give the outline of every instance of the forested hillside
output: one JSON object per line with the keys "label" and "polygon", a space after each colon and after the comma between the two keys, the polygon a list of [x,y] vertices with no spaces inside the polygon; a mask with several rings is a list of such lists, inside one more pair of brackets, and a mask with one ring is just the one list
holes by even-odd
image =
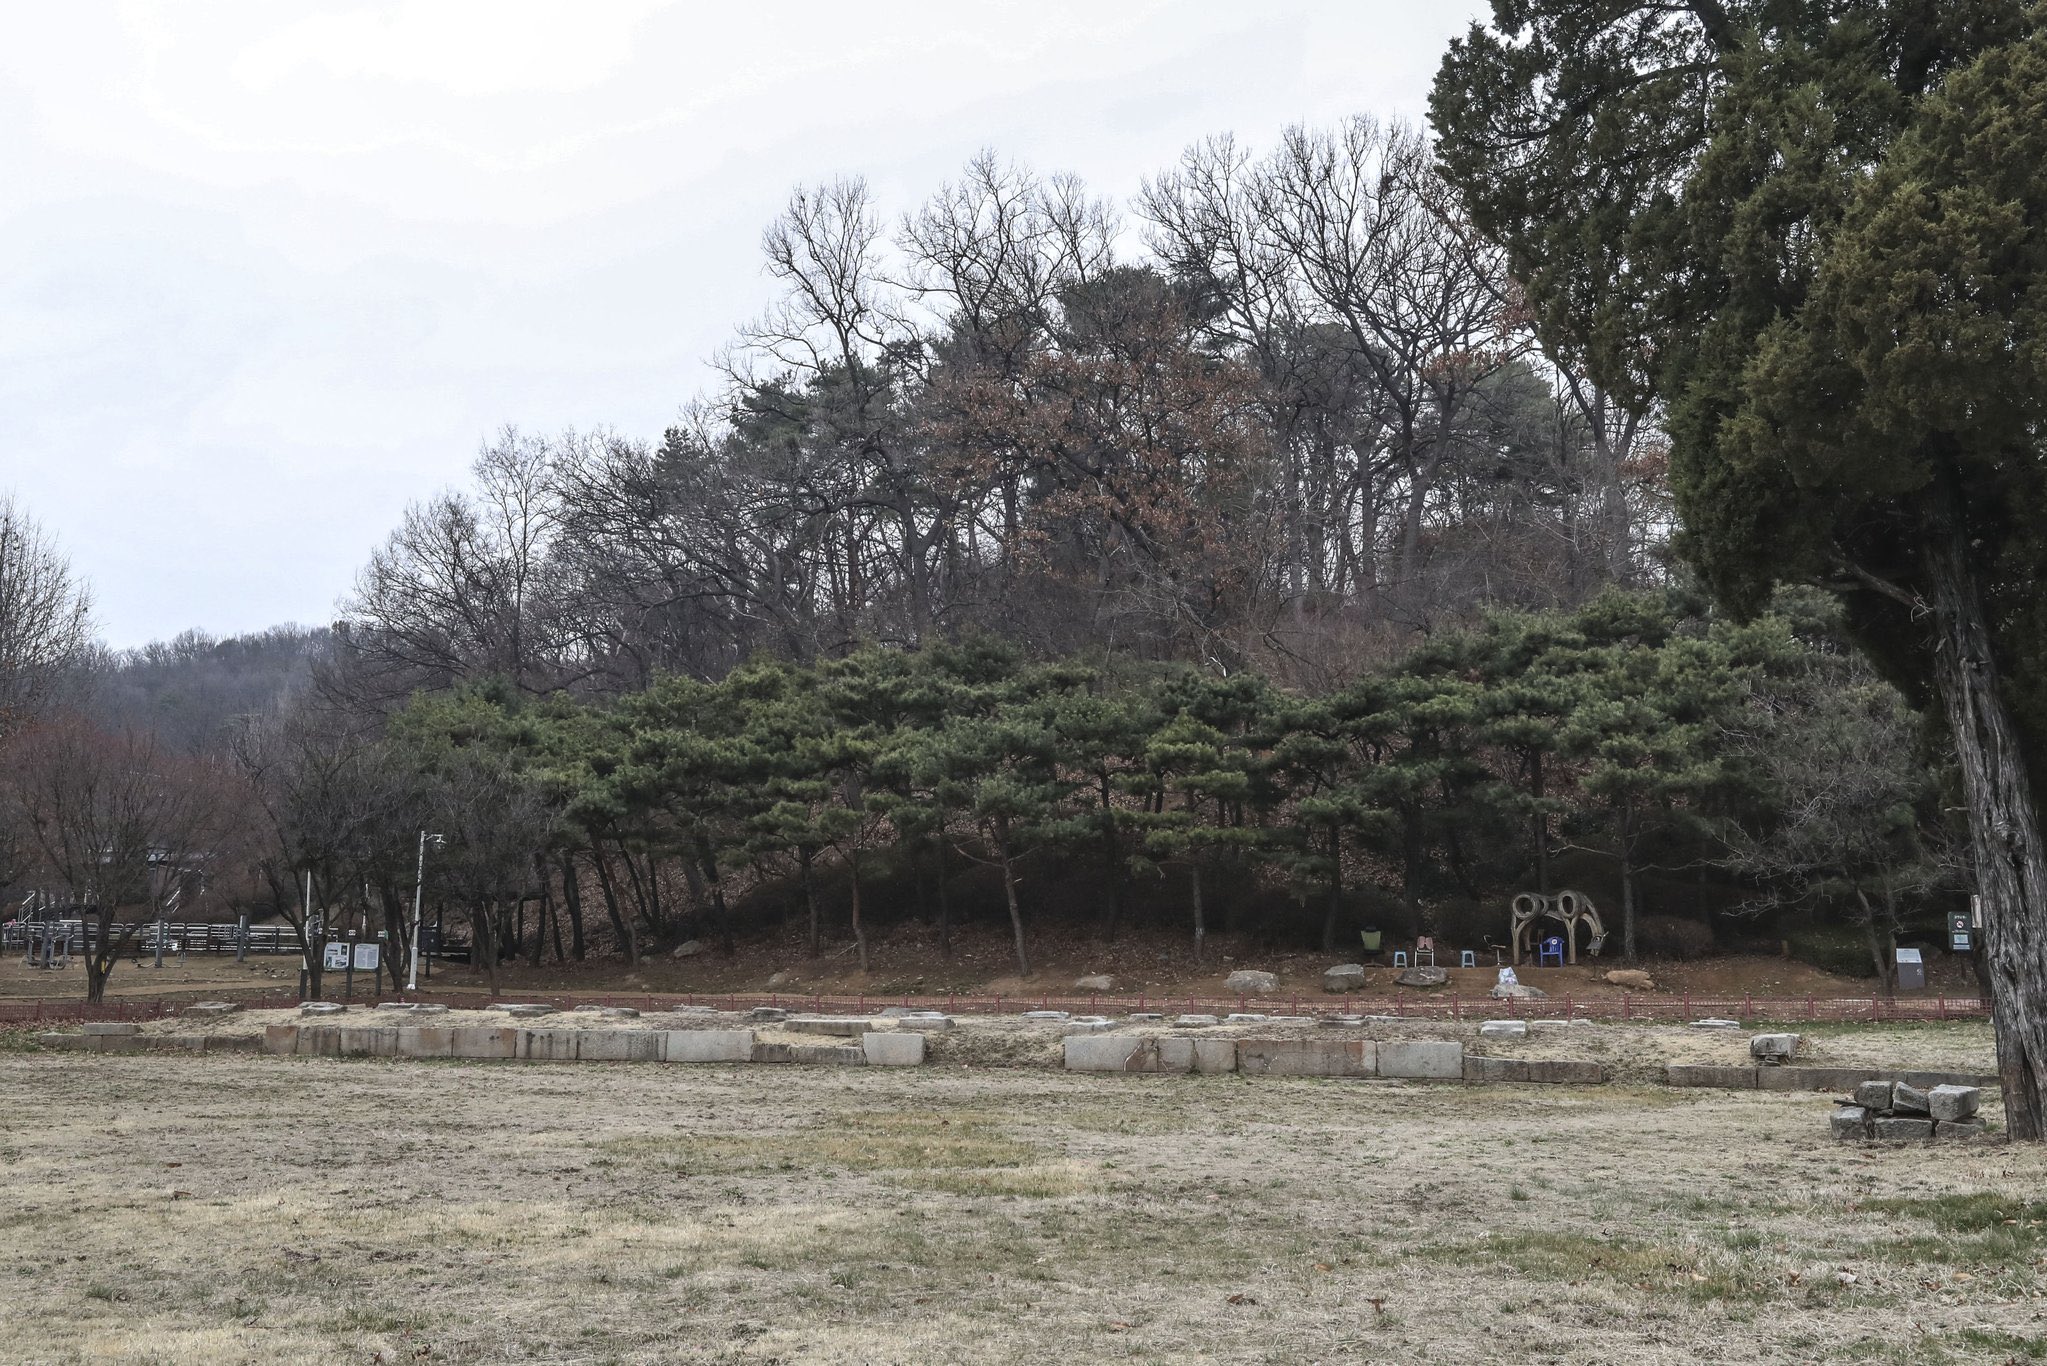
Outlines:
{"label": "forested hillside", "polygon": [[[725,947],[796,921],[813,954],[848,945],[866,968],[877,922],[1001,923],[1024,976],[1040,933],[1148,934],[1199,961],[1210,933],[1337,953],[1365,926],[1476,945],[1504,932],[1505,900],[1568,865],[1608,911],[1617,956],[1707,952],[1719,920],[1834,928],[1830,961],[1887,973],[1891,935],[1952,901],[1967,880],[1943,807],[1947,754],[1901,697],[1857,660],[1827,599],[1794,593],[1748,622],[1714,612],[1670,559],[1665,445],[1653,403],[1620,401],[1537,336],[1500,252],[1469,226],[1418,131],[1361,119],[1254,150],[1223,137],[1190,148],[1121,209],[1074,182],[982,155],[920,205],[881,206],[857,179],[798,190],[762,237],[771,295],[720,360],[724,379],[655,440],[611,431],[498,435],[479,454],[471,483],[418,502],[367,560],[333,627],[76,657],[69,691],[11,727],[9,881],[104,904],[115,935],[201,882],[211,912],[281,916],[319,936],[345,923],[408,942],[413,892],[470,934],[482,961],[642,957],[694,938]],[[89,829],[77,797],[85,789],[120,797]]]}

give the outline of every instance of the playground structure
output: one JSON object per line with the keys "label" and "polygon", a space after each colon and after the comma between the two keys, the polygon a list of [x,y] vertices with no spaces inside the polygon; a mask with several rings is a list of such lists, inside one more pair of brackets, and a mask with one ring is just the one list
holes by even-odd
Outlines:
{"label": "playground structure", "polygon": [[1586,945],[1587,956],[1598,957],[1608,934],[1590,897],[1581,892],[1567,889],[1553,895],[1525,892],[1516,895],[1511,902],[1511,936],[1514,965],[1520,965],[1526,956],[1536,953],[1536,927],[1546,921],[1562,924],[1566,961],[1573,966],[1578,962],[1578,929],[1582,924],[1591,935]]}

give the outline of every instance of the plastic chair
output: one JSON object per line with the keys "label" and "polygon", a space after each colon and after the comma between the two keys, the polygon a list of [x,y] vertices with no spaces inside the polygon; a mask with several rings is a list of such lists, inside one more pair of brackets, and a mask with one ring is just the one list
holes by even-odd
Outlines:
{"label": "plastic chair", "polygon": [[[1416,965],[1424,965],[1432,967],[1436,966],[1436,952],[1433,937],[1423,936],[1416,939],[1414,953],[1414,961]],[[1427,956],[1424,964],[1424,955]]]}
{"label": "plastic chair", "polygon": [[1538,966],[1556,966],[1561,967],[1565,965],[1565,952],[1562,937],[1550,936],[1541,941],[1538,951]]}
{"label": "plastic chair", "polygon": [[1393,955],[1393,966],[1397,968],[1405,968],[1409,966],[1409,954],[1405,951],[1396,950]]}
{"label": "plastic chair", "polygon": [[1460,968],[1476,968],[1476,953],[1469,949],[1460,951]]}

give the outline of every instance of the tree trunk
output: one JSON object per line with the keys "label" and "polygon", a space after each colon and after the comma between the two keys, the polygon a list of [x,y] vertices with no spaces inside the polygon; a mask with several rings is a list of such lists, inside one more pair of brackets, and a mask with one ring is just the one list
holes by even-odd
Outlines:
{"label": "tree trunk", "polygon": [[1331,878],[1329,897],[1323,930],[1322,945],[1324,953],[1334,953],[1336,948],[1336,936],[1343,910],[1341,849],[1341,827],[1331,824],[1330,835]]}
{"label": "tree trunk", "polygon": [[110,976],[116,964],[121,945],[113,938],[113,918],[111,913],[103,908],[99,910],[96,937],[93,942],[85,946],[84,961],[87,979],[87,1004],[102,1005]]}
{"label": "tree trunk", "polygon": [[821,930],[820,915],[813,875],[813,853],[808,845],[799,846],[799,862],[802,887],[805,899],[808,919],[808,944],[810,957],[814,959],[821,955]]}
{"label": "tree trunk", "polygon": [[1624,962],[1630,965],[1637,963],[1636,918],[1636,895],[1633,860],[1631,818],[1624,818],[1618,849],[1618,855],[1622,894],[1622,954]]}
{"label": "tree trunk", "polygon": [[1113,943],[1118,932],[1121,909],[1119,866],[1120,862],[1114,809],[1109,781],[1105,776],[1101,783],[1101,836],[1104,871],[1103,891],[1105,900],[1104,939]]}
{"label": "tree trunk", "polygon": [[604,896],[607,912],[630,964],[637,965],[640,958],[637,937],[630,918],[621,915],[613,878],[600,842],[593,840],[591,846],[593,860]]}
{"label": "tree trunk", "polygon": [[936,867],[936,887],[938,902],[938,934],[942,956],[948,960],[952,957],[953,950],[951,934],[947,860],[947,840],[942,823],[935,843]]}
{"label": "tree trunk", "polygon": [[1193,920],[1194,963],[1198,966],[1202,963],[1205,937],[1205,920],[1200,862],[1196,861],[1190,865],[1190,884]]}
{"label": "tree trunk", "polygon": [[1896,977],[1894,956],[1886,952],[1885,937],[1879,928],[1877,914],[1866,893],[1859,887],[1854,891],[1861,909],[1869,948],[1882,994],[1886,1001],[1894,1001],[1896,997]]}
{"label": "tree trunk", "polygon": [[848,862],[851,890],[851,928],[855,939],[857,956],[861,972],[865,975],[869,970],[869,952],[862,917],[862,890],[858,866],[858,848],[848,849]]}
{"label": "tree trunk", "polygon": [[2047,931],[2047,852],[2018,732],[2004,701],[1982,604],[1967,565],[1965,544],[1958,530],[1929,549],[1927,569],[1934,590],[1933,619],[1938,634],[1933,669],[1955,746],[1968,808],[1991,986],[1991,1005],[2008,1133],[2015,1139],[2038,1140],[2047,1136]]}
{"label": "tree trunk", "polygon": [[1007,907],[1012,929],[1014,946],[1021,976],[1028,978],[1032,973],[1026,949],[1024,930],[1018,901],[1006,820],[997,820],[994,830],[1002,873]]}
{"label": "tree trunk", "polygon": [[563,902],[570,921],[571,935],[571,950],[575,959],[581,962],[585,957],[586,951],[579,878],[572,853],[564,851],[561,859],[563,883]]}
{"label": "tree trunk", "polygon": [[493,916],[489,907],[473,907],[471,911],[473,956],[483,965],[491,997],[499,996],[499,980],[498,949]]}

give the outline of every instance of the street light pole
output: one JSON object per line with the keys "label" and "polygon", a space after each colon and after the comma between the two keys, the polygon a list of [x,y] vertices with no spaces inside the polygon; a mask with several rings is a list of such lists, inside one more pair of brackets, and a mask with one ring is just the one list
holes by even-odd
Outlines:
{"label": "street light pole", "polygon": [[442,841],[442,836],[421,830],[419,838],[415,887],[415,902],[412,920],[407,991],[418,991],[418,972],[420,957],[421,912],[423,885],[424,852],[429,838],[439,845]]}

